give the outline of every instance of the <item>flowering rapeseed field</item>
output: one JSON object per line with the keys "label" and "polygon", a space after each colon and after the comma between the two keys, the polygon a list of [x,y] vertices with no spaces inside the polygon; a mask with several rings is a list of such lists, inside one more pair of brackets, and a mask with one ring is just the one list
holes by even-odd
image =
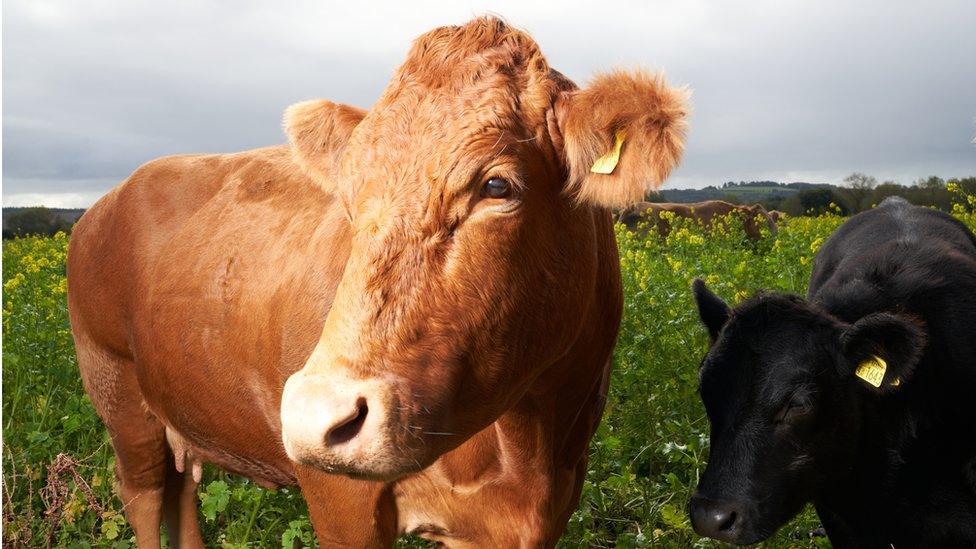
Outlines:
{"label": "flowering rapeseed field", "polygon": [[[592,443],[589,472],[578,511],[572,517],[562,544],[567,547],[717,547],[692,533],[684,507],[707,457],[708,424],[696,392],[698,364],[708,345],[690,294],[691,279],[702,276],[721,297],[736,303],[760,288],[804,293],[815,253],[844,218],[832,215],[788,218],[775,237],[767,234],[755,243],[744,238],[741,220],[733,220],[710,231],[685,220],[674,220],[668,237],[639,237],[617,226],[626,304],[605,418]],[[16,546],[101,547],[132,547],[135,541],[113,493],[113,458],[108,436],[83,391],[77,370],[66,308],[65,260],[68,239],[61,233],[52,238],[26,238],[3,242],[3,546]],[[315,542],[298,489],[265,490],[209,467],[200,488],[202,526],[209,545],[227,547],[309,546]],[[809,509],[769,542],[770,547],[830,546],[826,540],[807,536],[820,523]],[[976,197],[962,197],[954,214],[976,228]],[[402,546],[425,546],[419,540],[405,540]]]}

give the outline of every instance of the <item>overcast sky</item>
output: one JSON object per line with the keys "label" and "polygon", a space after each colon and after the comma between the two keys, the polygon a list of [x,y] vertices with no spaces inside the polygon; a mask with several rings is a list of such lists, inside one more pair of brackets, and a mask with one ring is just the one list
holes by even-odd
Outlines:
{"label": "overcast sky", "polygon": [[694,111],[684,164],[666,184],[671,187],[696,187],[736,180],[839,182],[849,172],[860,171],[905,183],[933,173],[944,177],[976,175],[976,1],[879,2],[825,1],[706,2],[693,0],[616,2],[605,0],[542,2],[401,1],[275,2],[3,0],[3,205],[88,206],[143,162],[162,155],[191,152],[228,152],[283,142],[280,120],[285,106],[304,99],[321,97],[366,107],[374,102],[416,36],[436,26],[462,23],[474,15],[493,12],[534,35],[553,66],[581,84],[595,71],[617,66],[664,68],[672,82],[692,87]]}

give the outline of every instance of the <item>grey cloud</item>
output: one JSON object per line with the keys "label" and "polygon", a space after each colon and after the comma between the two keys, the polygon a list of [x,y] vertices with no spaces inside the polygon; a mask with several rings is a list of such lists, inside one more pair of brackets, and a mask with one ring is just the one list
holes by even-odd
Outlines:
{"label": "grey cloud", "polygon": [[231,151],[283,142],[279,119],[287,104],[318,96],[368,107],[377,97],[414,37],[434,26],[461,22],[476,13],[495,12],[533,33],[554,66],[582,84],[593,72],[615,66],[641,65],[666,69],[671,81],[693,87],[694,110],[686,160],[668,185],[699,186],[743,179],[808,179],[837,182],[853,169],[904,182],[931,173],[947,176],[975,174],[976,59],[976,2],[960,0],[921,4],[829,1],[815,3],[569,2],[553,6],[511,2],[507,5],[437,1],[374,4],[372,12],[357,4],[222,2],[131,3],[10,0],[4,3],[3,40],[3,167],[5,204],[45,201],[54,205],[88,203],[148,159],[174,153]]}

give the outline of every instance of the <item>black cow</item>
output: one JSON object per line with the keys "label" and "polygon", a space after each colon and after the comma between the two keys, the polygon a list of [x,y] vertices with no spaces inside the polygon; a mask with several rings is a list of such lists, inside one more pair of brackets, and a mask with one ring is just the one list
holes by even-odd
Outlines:
{"label": "black cow", "polygon": [[732,310],[697,279],[693,288],[700,315],[713,343],[700,368],[700,391],[711,425],[710,461],[689,504],[694,529],[701,535],[744,545],[766,539],[809,503],[813,502],[834,547],[976,547],[976,238],[962,223],[943,213],[888,199],[878,208],[852,217],[829,238],[816,258],[807,299],[776,293],[760,293]]}

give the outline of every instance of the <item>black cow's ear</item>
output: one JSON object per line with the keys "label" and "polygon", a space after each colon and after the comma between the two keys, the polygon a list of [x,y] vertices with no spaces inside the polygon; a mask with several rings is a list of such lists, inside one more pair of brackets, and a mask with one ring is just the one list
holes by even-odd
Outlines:
{"label": "black cow's ear", "polygon": [[731,310],[723,300],[708,289],[702,279],[695,279],[693,283],[693,291],[700,318],[708,330],[712,344],[717,340],[719,332],[729,319],[731,314]]}
{"label": "black cow's ear", "polygon": [[897,390],[902,384],[910,379],[915,367],[921,359],[927,339],[923,324],[915,318],[903,315],[886,313],[875,313],[858,320],[843,331],[840,338],[843,357],[841,367],[843,375],[854,375],[866,384],[882,392]]}

